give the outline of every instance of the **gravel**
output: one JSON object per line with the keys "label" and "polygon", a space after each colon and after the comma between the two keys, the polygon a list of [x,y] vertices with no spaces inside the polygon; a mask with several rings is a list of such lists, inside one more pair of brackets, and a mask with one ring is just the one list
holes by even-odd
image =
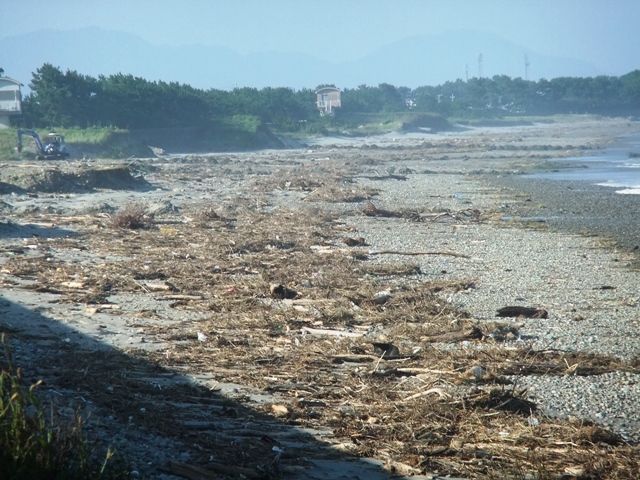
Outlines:
{"label": "gravel", "polygon": [[638,249],[640,245],[640,195],[625,195],[616,193],[616,188],[595,185],[586,181],[555,180],[542,178],[532,178],[528,176],[503,176],[501,177],[487,177],[487,183],[496,187],[527,195],[532,200],[526,208],[520,208],[518,214],[525,216],[535,216],[545,219],[547,224],[555,230],[573,233],[587,232],[610,238],[622,249]]}
{"label": "gravel", "polygon": [[[514,220],[464,224],[451,221],[419,223],[393,218],[380,219],[354,215],[348,220],[375,250],[420,251],[453,251],[471,256],[471,260],[441,256],[410,257],[419,264],[425,280],[470,278],[477,279],[475,289],[450,295],[449,300],[468,312],[478,322],[494,320],[497,309],[511,304],[542,308],[549,311],[549,319],[518,319],[517,323],[525,323],[516,342],[536,349],[555,349],[565,351],[582,351],[629,359],[637,357],[639,346],[636,333],[640,330],[638,287],[638,272],[631,269],[635,258],[630,252],[605,249],[600,238],[572,233],[583,229],[585,225],[562,232],[546,228],[531,229]],[[640,375],[629,373],[612,373],[603,375],[584,377],[527,376],[517,378],[518,385],[529,387],[529,397],[537,403],[543,414],[562,417],[572,416],[597,422],[609,427],[629,440],[640,441]],[[445,174],[431,175],[417,174],[404,181],[375,182],[384,191],[376,199],[376,207],[392,210],[449,209],[453,211],[469,208],[500,212],[525,199],[516,196],[520,189],[506,189],[493,178],[489,184],[479,176]],[[565,186],[547,180],[545,187],[550,198]],[[385,256],[381,261],[408,261],[406,256]],[[509,177],[508,186],[523,185]],[[554,204],[549,201],[547,208],[551,211]]]}
{"label": "gravel", "polygon": [[[596,197],[580,184],[559,183],[548,180],[532,180],[504,172],[505,157],[515,155],[516,150],[499,150],[482,153],[437,147],[437,156],[429,146],[401,154],[400,149],[425,143],[424,135],[404,140],[401,148],[392,137],[382,139],[395,150],[379,149],[377,155],[389,155],[389,164],[398,163],[398,173],[408,174],[407,181],[365,181],[360,178],[357,182],[383,190],[374,200],[377,207],[392,210],[438,211],[477,208],[493,220],[477,224],[446,221],[419,223],[403,219],[364,217],[358,213],[361,205],[321,205],[345,214],[342,218],[354,226],[373,248],[404,251],[445,250],[468,254],[472,259],[438,256],[413,257],[384,255],[370,261],[419,262],[423,280],[475,278],[476,287],[467,291],[449,295],[449,300],[467,311],[478,322],[494,320],[497,308],[515,304],[548,309],[549,319],[514,320],[514,324],[524,324],[513,346],[593,352],[632,360],[638,355],[638,273],[631,269],[636,260],[631,251],[638,237],[640,196],[617,196],[607,189],[601,191],[609,197]],[[581,418],[609,426],[629,440],[640,441],[640,375],[619,372],[587,377],[527,376],[511,377],[543,411],[536,417],[544,423],[544,415]],[[153,435],[122,418],[104,417],[102,422],[89,423],[87,428],[102,441],[113,443],[129,453],[139,478],[175,478],[156,469],[169,458],[190,462],[199,454],[181,442]],[[198,183],[187,181],[170,191],[172,205],[179,206],[195,199],[214,202],[232,210],[236,199],[236,180],[216,176]],[[162,201],[170,190],[151,192],[94,193],[90,200],[97,204],[132,198]],[[538,131],[545,127],[521,127],[515,135],[542,139],[545,145],[566,145],[565,139]],[[616,250],[602,248],[602,239],[580,235],[581,230],[613,236],[624,246]],[[573,145],[585,144],[595,136],[583,124],[562,128],[571,135],[583,135]],[[507,136],[502,129],[486,129],[487,144],[500,143],[491,139],[504,135],[504,146],[527,143]],[[269,197],[288,205],[299,202],[303,193],[282,191]],[[243,161],[293,155],[269,152],[234,156],[233,161]],[[72,195],[55,199],[57,208],[74,211],[79,205]],[[15,345],[16,359],[30,354],[37,361],[42,355],[32,353],[29,342]],[[526,229],[518,216],[542,217],[547,221]],[[329,478],[326,465],[308,473],[308,478]],[[38,307],[32,292],[23,292],[28,310]],[[313,153],[315,162],[334,155],[329,148]],[[448,134],[452,144],[465,138],[464,131]],[[374,155],[366,148],[355,151],[358,156]],[[295,161],[308,161],[305,152],[298,152]],[[405,153],[424,158],[405,161]],[[30,237],[32,232],[25,230],[15,238]],[[80,262],[87,260],[77,251],[73,258]],[[362,138],[356,146],[366,146],[371,140]],[[124,348],[130,333],[123,327]],[[594,123],[594,132],[600,132],[600,120]],[[13,200],[19,210],[29,206]],[[13,320],[25,321],[27,311]],[[65,398],[74,398],[75,392],[65,392]],[[385,165],[371,165],[384,173]],[[0,211],[12,209],[0,203]],[[436,144],[439,136],[427,137]],[[59,348],[60,342],[54,339],[53,347]],[[336,472],[347,472],[342,464]],[[35,200],[25,196],[24,203]],[[52,303],[47,309],[59,308]]]}

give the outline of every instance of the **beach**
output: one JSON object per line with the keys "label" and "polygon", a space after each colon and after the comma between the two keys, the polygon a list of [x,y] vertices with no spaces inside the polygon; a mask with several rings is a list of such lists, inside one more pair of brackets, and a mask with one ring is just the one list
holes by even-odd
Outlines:
{"label": "beach", "polygon": [[[0,329],[9,335],[15,359],[30,380],[44,379],[48,396],[68,414],[92,412],[91,430],[103,444],[113,444],[130,455],[139,477],[172,479],[195,467],[233,476],[221,466],[230,457],[251,476],[273,463],[284,478],[486,478],[486,472],[544,471],[530,458],[531,447],[554,475],[572,467],[584,475],[606,471],[584,458],[609,455],[617,472],[637,472],[640,408],[638,263],[640,196],[579,180],[556,180],[549,174],[573,172],[565,160],[601,154],[625,136],[640,135],[640,122],[619,118],[567,116],[505,128],[460,126],[454,131],[429,134],[396,132],[381,136],[308,139],[302,148],[242,153],[185,154],[135,160],[23,164],[8,161],[1,172],[0,275]],[[123,205],[144,205],[140,229],[114,224]],[[535,313],[497,317],[502,308],[517,306]]]}

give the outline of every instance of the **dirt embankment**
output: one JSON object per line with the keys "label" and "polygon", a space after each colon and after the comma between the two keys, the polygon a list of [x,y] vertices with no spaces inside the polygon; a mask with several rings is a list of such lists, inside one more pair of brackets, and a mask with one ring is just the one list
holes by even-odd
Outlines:
{"label": "dirt embankment", "polygon": [[126,165],[98,166],[65,162],[58,165],[21,164],[9,166],[5,164],[0,172],[0,194],[20,193],[24,192],[33,193],[70,193],[89,192],[99,189],[124,190],[143,188],[146,184],[142,177],[137,178],[132,175],[130,168]]}

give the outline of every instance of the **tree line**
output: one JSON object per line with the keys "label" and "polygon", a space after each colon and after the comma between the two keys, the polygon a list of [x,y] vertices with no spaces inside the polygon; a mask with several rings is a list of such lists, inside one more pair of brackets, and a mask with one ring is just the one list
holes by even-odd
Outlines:
{"label": "tree line", "polygon": [[[59,68],[47,63],[35,72],[29,86],[31,91],[23,100],[23,115],[19,120],[22,126],[33,128],[62,127],[110,127],[134,129],[211,126],[229,121],[252,129],[264,124],[280,131],[296,131],[322,123],[315,102],[315,91],[311,89],[269,88],[237,88],[230,91],[213,89],[203,90],[175,82],[152,81],[120,73],[96,78],[68,70],[64,72]],[[436,86],[424,86],[413,89],[383,83],[376,86],[361,85],[356,88],[345,88],[342,94],[342,108],[336,112],[334,122],[353,114],[415,111],[440,114],[448,118],[497,118],[512,115],[544,115],[570,113],[591,113],[609,115],[637,115],[640,110],[640,69],[619,77],[605,76],[583,78],[563,77],[550,80],[529,81],[502,75],[449,82]]]}

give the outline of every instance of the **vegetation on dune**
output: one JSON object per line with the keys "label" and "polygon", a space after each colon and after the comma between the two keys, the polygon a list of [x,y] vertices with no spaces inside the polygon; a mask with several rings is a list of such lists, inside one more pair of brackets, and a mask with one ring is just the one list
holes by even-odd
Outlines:
{"label": "vegetation on dune", "polygon": [[[214,90],[201,90],[179,83],[153,82],[130,75],[118,74],[94,78],[71,71],[64,72],[50,64],[45,64],[34,73],[30,86],[32,92],[24,98],[23,125],[34,128],[110,126],[121,129],[178,128],[210,126],[222,122],[244,131],[255,131],[259,125],[267,125],[276,131],[295,132],[308,128],[308,124],[322,124],[315,105],[315,91],[310,89],[295,90],[288,88],[237,88],[230,91]],[[346,121],[352,115],[379,114],[433,113],[448,118],[497,118],[514,115],[546,115],[572,113],[616,114],[636,112],[640,109],[640,69],[619,77],[600,76],[593,78],[558,78],[536,82],[500,75],[489,78],[474,78],[464,81],[460,79],[437,86],[424,86],[413,89],[383,83],[377,86],[362,85],[342,92],[342,105],[335,117],[334,122]]]}
{"label": "vegetation on dune", "polygon": [[[72,71],[62,72],[59,68],[47,63],[36,71],[29,86],[31,91],[23,100],[23,115],[14,120],[21,127],[63,131],[75,151],[90,155],[98,149],[110,156],[119,157],[143,154],[153,135],[146,134],[149,130],[186,129],[189,134],[189,146],[200,151],[273,147],[272,133],[296,136],[336,134],[365,135],[396,130],[421,129],[439,130],[448,127],[446,118],[466,123],[481,122],[485,125],[502,125],[515,121],[515,117],[565,114],[637,115],[640,110],[640,69],[619,77],[602,76],[591,78],[558,78],[534,82],[502,75],[449,82],[436,86],[423,86],[413,89],[383,83],[376,86],[363,85],[342,90],[342,106],[331,117],[321,117],[317,111],[315,91],[311,89],[270,88],[236,88],[230,91],[212,89],[202,90],[174,82],[150,81],[121,73],[95,78]],[[9,155],[11,151],[2,143],[0,154]]]}

